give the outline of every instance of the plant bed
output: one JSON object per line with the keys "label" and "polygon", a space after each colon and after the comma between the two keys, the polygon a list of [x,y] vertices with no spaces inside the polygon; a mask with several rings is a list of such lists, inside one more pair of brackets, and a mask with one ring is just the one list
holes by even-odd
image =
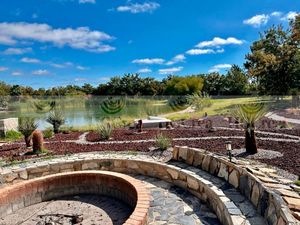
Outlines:
{"label": "plant bed", "polygon": [[74,140],[78,140],[80,135],[84,134],[82,133],[84,132],[79,132],[75,131],[77,132],[70,132],[66,133],[62,132],[54,135],[53,137],[49,138],[45,138],[45,141],[59,141]]}

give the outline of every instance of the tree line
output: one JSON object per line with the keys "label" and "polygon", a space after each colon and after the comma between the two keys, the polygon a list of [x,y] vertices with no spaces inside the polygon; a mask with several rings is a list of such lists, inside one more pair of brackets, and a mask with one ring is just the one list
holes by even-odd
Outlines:
{"label": "tree line", "polygon": [[281,25],[274,26],[260,34],[260,39],[251,44],[250,51],[245,57],[244,69],[237,65],[233,65],[229,71],[225,74],[221,74],[217,72],[206,74],[189,75],[183,77],[171,75],[161,81],[155,79],[150,77],[143,78],[138,74],[126,74],[122,76],[116,76],[112,78],[105,84],[99,84],[96,88],[87,83],[81,86],[75,85],[70,85],[63,87],[55,87],[47,89],[42,88],[34,89],[31,87],[16,85],[10,85],[0,81],[0,96],[63,96],[86,95],[148,95],[152,96],[159,95],[188,95],[199,92],[204,92],[210,95],[245,95],[250,94],[273,95],[282,95],[299,93],[300,87],[300,16],[297,16],[295,20],[290,22],[290,26],[285,30]]}

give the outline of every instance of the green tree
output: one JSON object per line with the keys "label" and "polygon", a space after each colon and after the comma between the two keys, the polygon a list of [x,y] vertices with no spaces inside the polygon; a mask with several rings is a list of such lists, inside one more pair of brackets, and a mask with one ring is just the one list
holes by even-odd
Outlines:
{"label": "green tree", "polygon": [[210,95],[219,95],[224,92],[225,78],[224,76],[219,74],[220,73],[211,73],[204,76],[204,83],[203,92],[207,93]]}
{"label": "green tree", "polygon": [[258,88],[262,94],[266,94],[283,95],[288,93],[291,88],[299,88],[299,63],[300,65],[299,49],[292,37],[290,30],[284,30],[282,26],[277,27],[273,26],[261,35],[260,40],[254,42],[251,47],[251,53],[246,55],[246,60],[245,67],[248,71],[248,74],[258,82]]}
{"label": "green tree", "polygon": [[198,76],[188,76],[184,77],[174,76],[166,82],[166,85],[165,94],[172,95],[190,95],[194,93],[198,93],[202,91],[203,85],[204,82],[202,78]]}
{"label": "green tree", "polygon": [[233,65],[225,77],[225,81],[224,93],[226,94],[237,95],[241,95],[246,93],[246,91],[248,83],[248,77],[240,67],[236,65]]}

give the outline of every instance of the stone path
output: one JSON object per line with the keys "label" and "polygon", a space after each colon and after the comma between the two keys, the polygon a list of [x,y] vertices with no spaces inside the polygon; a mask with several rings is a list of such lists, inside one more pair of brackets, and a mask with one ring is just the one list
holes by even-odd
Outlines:
{"label": "stone path", "polygon": [[288,118],[281,116],[280,116],[273,112],[268,112],[270,113],[266,114],[266,118],[267,117],[274,120],[279,121],[286,121],[290,123],[296,124],[300,124],[300,119],[296,119]]}
{"label": "stone path", "polygon": [[149,213],[148,217],[149,221],[149,225],[165,225],[169,224],[178,225],[221,225],[217,217],[205,204],[201,203],[199,199],[193,195],[186,191],[171,184],[161,180],[154,178],[142,176],[134,176],[135,178],[143,181],[150,190],[151,194],[151,200]]}

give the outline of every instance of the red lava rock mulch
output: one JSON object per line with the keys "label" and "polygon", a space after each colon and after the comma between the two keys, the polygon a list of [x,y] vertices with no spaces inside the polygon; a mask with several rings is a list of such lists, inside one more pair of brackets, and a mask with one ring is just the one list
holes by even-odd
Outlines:
{"label": "red lava rock mulch", "polygon": [[80,138],[78,137],[84,133],[82,132],[71,132],[67,133],[59,133],[54,135],[53,137],[49,138],[45,138],[45,141],[60,141],[73,140],[77,140]]}

